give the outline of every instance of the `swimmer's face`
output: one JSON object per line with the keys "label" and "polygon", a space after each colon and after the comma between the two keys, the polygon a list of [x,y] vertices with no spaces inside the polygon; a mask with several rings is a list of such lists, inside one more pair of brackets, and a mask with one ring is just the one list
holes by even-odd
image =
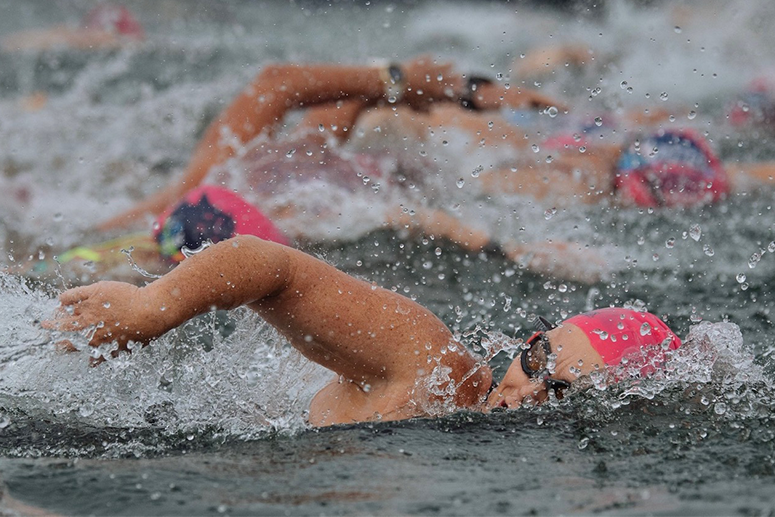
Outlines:
{"label": "swimmer's face", "polygon": [[[571,324],[563,324],[562,326],[546,332],[551,352],[557,356],[554,369],[548,373],[552,380],[570,383],[604,365],[603,359],[591,345],[588,338],[581,329]],[[490,395],[487,402],[488,407],[502,407],[515,408],[527,403],[540,403],[546,400],[551,382],[547,382],[540,378],[532,378],[523,370],[519,354],[512,363],[500,384]]]}

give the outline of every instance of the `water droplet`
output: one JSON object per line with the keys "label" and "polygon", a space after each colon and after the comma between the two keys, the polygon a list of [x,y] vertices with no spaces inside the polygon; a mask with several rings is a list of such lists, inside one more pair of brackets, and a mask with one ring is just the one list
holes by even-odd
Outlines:
{"label": "water droplet", "polygon": [[641,325],[640,330],[640,334],[643,336],[649,335],[651,332],[651,326],[647,323],[645,322]]}
{"label": "water droplet", "polygon": [[694,241],[698,241],[701,237],[702,233],[701,228],[698,224],[695,224],[690,227],[689,231],[689,235]]}
{"label": "water droplet", "polygon": [[710,245],[706,244],[703,247],[704,254],[710,257],[714,256],[715,252],[713,248]]}
{"label": "water droplet", "polygon": [[463,188],[465,184],[465,180],[462,178],[460,178],[456,183],[457,187],[459,188]]}
{"label": "water droplet", "polygon": [[661,100],[663,101],[667,101],[668,99],[668,93],[666,92],[661,92],[660,97]]}
{"label": "water droplet", "polygon": [[54,214],[53,219],[54,222],[61,222],[63,219],[63,214],[59,212],[58,212]]}
{"label": "water droplet", "polygon": [[293,157],[294,153],[295,155],[296,149],[294,148],[292,149],[291,149],[286,153],[286,157],[289,158]]}
{"label": "water droplet", "polygon": [[620,84],[621,89],[626,89],[628,85],[628,82],[626,81],[622,81]]}
{"label": "water droplet", "polygon": [[602,126],[603,122],[602,118],[600,117],[596,117],[594,120],[595,125],[599,127]]}
{"label": "water droplet", "polygon": [[3,429],[7,427],[11,424],[11,421],[9,417],[3,413],[0,413],[0,429]]}
{"label": "water droplet", "polygon": [[79,415],[83,417],[87,417],[91,416],[94,412],[94,406],[88,403],[86,403],[79,408]]}
{"label": "water droplet", "polygon": [[579,150],[580,153],[585,153],[587,149],[586,146],[580,146],[578,150]]}
{"label": "water droplet", "polygon": [[682,31],[681,27],[679,26],[675,26],[674,30],[676,34],[677,32],[679,35]]}
{"label": "water droplet", "polygon": [[540,150],[539,146],[536,144],[532,144],[531,147],[534,153],[538,153]]}
{"label": "water droplet", "polygon": [[747,278],[745,274],[743,273],[739,273],[736,277],[737,282],[741,284],[745,282]]}
{"label": "water droplet", "polygon": [[106,309],[111,307],[111,306],[110,302],[105,302],[104,304],[103,302],[103,307],[106,308]]}
{"label": "water droplet", "polygon": [[748,267],[753,270],[761,259],[761,254],[758,252],[754,252],[751,256],[748,262]]}
{"label": "water droplet", "polygon": [[696,112],[693,110],[688,113],[687,118],[690,120],[694,120],[692,119],[696,118]]}
{"label": "water droplet", "polygon": [[775,253],[775,241],[774,241],[770,243],[767,248],[767,251],[771,253]]}
{"label": "water droplet", "polygon": [[484,167],[481,165],[479,165],[472,171],[471,176],[475,178],[478,178],[481,173],[482,171],[483,173]]}
{"label": "water droplet", "polygon": [[665,243],[666,248],[670,249],[674,248],[675,242],[675,238],[669,238]]}
{"label": "water droplet", "polygon": [[551,209],[547,209],[544,213],[544,216],[546,220],[549,220],[556,214],[557,210],[556,208],[549,208]]}
{"label": "water droplet", "polygon": [[714,412],[718,415],[723,415],[727,410],[726,404],[722,402],[719,402],[715,404],[714,408]]}
{"label": "water droplet", "polygon": [[580,440],[579,439],[578,446],[579,450],[581,450],[585,449],[588,445],[590,440],[586,437],[585,437]]}
{"label": "water droplet", "polygon": [[558,115],[558,111],[557,107],[553,106],[550,106],[546,111],[546,112],[550,118],[554,118]]}

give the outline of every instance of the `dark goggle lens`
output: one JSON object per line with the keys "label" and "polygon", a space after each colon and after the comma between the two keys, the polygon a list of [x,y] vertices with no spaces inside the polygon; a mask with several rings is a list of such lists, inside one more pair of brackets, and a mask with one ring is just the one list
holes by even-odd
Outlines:
{"label": "dark goggle lens", "polygon": [[522,366],[526,366],[529,371],[525,371],[530,375],[533,375],[543,371],[547,368],[548,361],[545,349],[542,342],[543,338],[543,332],[538,332],[527,341],[529,348],[523,352],[525,359]]}

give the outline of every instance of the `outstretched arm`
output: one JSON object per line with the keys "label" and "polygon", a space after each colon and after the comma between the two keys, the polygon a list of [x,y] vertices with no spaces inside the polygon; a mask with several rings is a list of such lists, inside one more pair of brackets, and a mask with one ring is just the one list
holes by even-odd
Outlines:
{"label": "outstretched arm", "polygon": [[739,163],[725,164],[725,169],[733,185],[735,191],[743,191],[749,188],[755,188],[762,185],[775,185],[775,162],[755,162],[751,163]]}
{"label": "outstretched arm", "polygon": [[520,244],[510,241],[495,243],[486,231],[470,226],[446,212],[431,209],[415,210],[410,214],[402,209],[390,215],[387,222],[392,228],[420,231],[427,235],[431,235],[448,239],[470,251],[483,251],[489,248],[501,250],[504,255],[522,267],[538,274],[590,284],[600,281],[610,270],[610,266],[602,253],[595,249],[563,241]]}
{"label": "outstretched arm", "polygon": [[[213,166],[224,162],[234,154],[235,148],[245,144],[260,133],[270,134],[289,110],[301,107],[313,106],[343,99],[354,99],[365,105],[383,99],[386,88],[384,77],[379,68],[367,66],[311,65],[284,64],[267,66],[257,76],[210,125],[194,151],[192,158],[180,179],[149,199],[143,201],[128,211],[101,224],[98,228],[105,230],[129,226],[144,214],[157,214],[181,197],[184,193],[200,184]],[[407,82],[404,102],[414,106],[446,98],[451,91],[459,91],[460,76],[451,73],[450,65],[439,65],[425,57],[408,62],[404,67]],[[358,113],[350,108],[358,105],[350,104],[347,109],[347,118]]]}
{"label": "outstretched arm", "polygon": [[[458,345],[459,354],[442,353],[454,340],[446,326],[428,310],[401,295],[354,278],[321,261],[294,249],[249,236],[242,236],[219,243],[188,259],[164,277],[142,288],[118,282],[102,282],[64,292],[60,298],[63,308],[47,327],[65,331],[95,329],[89,345],[117,342],[121,349],[130,341],[146,343],[195,316],[214,309],[227,309],[247,305],[288,338],[293,346],[308,358],[338,373],[354,386],[350,392],[336,395],[352,397],[356,406],[366,405],[367,392],[380,393],[380,412],[397,409],[395,405],[411,396],[419,377],[429,374],[436,364],[449,365],[451,378],[459,384],[456,402],[471,406],[478,401],[482,375],[490,375],[486,368],[465,385],[466,377],[475,372],[476,360]],[[356,419],[368,418],[346,406],[342,411]],[[337,397],[325,398],[325,406],[330,406]],[[326,422],[342,420],[328,414]]]}

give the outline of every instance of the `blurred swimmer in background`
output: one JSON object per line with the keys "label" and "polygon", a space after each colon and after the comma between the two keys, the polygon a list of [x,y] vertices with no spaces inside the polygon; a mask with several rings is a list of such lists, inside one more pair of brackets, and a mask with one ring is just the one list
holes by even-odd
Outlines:
{"label": "blurred swimmer in background", "polygon": [[111,49],[143,41],[145,37],[144,29],[135,16],[123,5],[100,2],[86,13],[79,26],[62,25],[42,29],[22,31],[8,35],[0,40],[0,50],[5,52],[38,51],[57,49],[92,50]]}
{"label": "blurred swimmer in background", "polygon": [[[558,325],[538,317],[538,332],[525,341],[505,338],[517,355],[498,384],[487,361],[468,350],[435,315],[417,303],[397,293],[347,275],[328,264],[298,250],[251,236],[239,236],[212,246],[184,261],[167,275],[143,287],[121,282],[100,282],[67,291],[60,295],[61,308],[44,326],[59,331],[85,333],[91,347],[114,344],[101,352],[111,356],[147,343],[196,316],[217,309],[231,309],[244,305],[255,311],[282,334],[302,355],[334,372],[336,377],[316,394],[309,407],[309,423],[315,426],[443,415],[459,410],[487,411],[496,407],[514,408],[565,396],[565,392],[587,377],[597,386],[631,377],[647,377],[662,369],[671,352],[681,346],[681,340],[657,317],[646,312],[611,307],[575,316]],[[59,343],[64,350],[76,351],[71,341]],[[96,357],[97,364],[106,358]]]}
{"label": "blurred swimmer in background", "polygon": [[[401,65],[360,66],[280,64],[267,66],[208,127],[183,174],[158,193],[100,224],[99,230],[114,231],[146,226],[153,217],[155,249],[164,258],[176,264],[184,258],[183,248],[196,249],[205,241],[217,242],[238,234],[249,234],[284,244],[316,239],[307,233],[312,222],[335,221],[347,215],[343,208],[358,193],[371,193],[377,183],[382,194],[388,191],[399,194],[391,198],[387,194],[365,214],[390,228],[414,230],[448,239],[471,251],[496,249],[531,269],[586,281],[597,281],[605,267],[604,260],[566,242],[536,247],[507,242],[493,242],[487,229],[473,227],[434,205],[433,192],[422,190],[427,172],[415,161],[401,162],[390,149],[348,148],[338,145],[356,132],[360,113],[383,113],[386,118],[396,116],[396,104],[406,108],[422,119],[434,104],[449,104],[462,113],[495,109],[501,106],[544,108],[556,102],[538,93],[517,88],[509,89],[455,72],[451,66],[422,57]],[[584,264],[597,264],[596,268],[565,268],[571,262],[554,257],[557,251],[564,255],[578,254]],[[288,131],[286,115],[295,109],[304,109],[304,117]],[[76,259],[99,260],[101,252],[91,253],[87,247],[74,250]],[[144,245],[142,238],[131,246]]]}

